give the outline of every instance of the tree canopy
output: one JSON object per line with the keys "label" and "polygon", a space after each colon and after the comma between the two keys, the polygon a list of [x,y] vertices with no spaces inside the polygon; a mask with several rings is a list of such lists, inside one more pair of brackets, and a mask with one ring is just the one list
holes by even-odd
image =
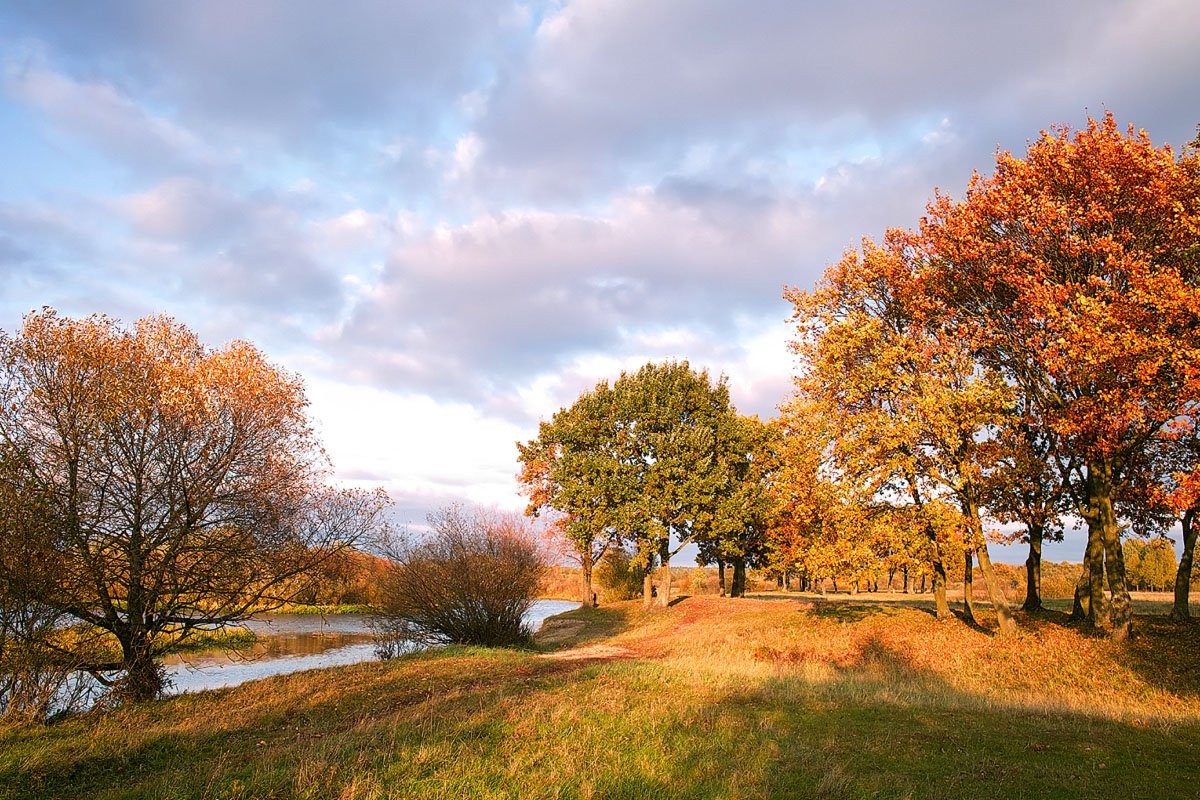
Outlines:
{"label": "tree canopy", "polygon": [[124,693],[133,698],[151,697],[162,688],[155,655],[199,629],[214,628],[285,601],[300,575],[329,556],[366,538],[380,525],[386,496],[333,489],[324,483],[325,460],[306,415],[307,404],[301,380],[268,363],[251,344],[236,341],[216,350],[203,346],[190,330],[166,317],[148,317],[127,328],[108,318],[68,319],[47,310],[27,316],[19,333],[0,335],[0,486],[6,497],[34,498],[41,510],[36,526],[16,513],[4,513],[0,530],[6,549],[18,541],[32,556],[20,561],[0,560],[0,588],[20,582],[41,587],[35,601],[68,615],[81,625],[109,632],[120,643],[121,661],[84,665],[104,681],[122,673]]}

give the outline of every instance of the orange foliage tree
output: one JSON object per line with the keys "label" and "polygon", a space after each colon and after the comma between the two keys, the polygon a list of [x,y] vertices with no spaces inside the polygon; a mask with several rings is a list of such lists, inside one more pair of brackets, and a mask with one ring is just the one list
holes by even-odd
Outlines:
{"label": "orange foliage tree", "polygon": [[[918,245],[934,313],[972,347],[984,365],[1000,371],[1024,399],[1028,421],[1055,433],[1076,512],[1089,527],[1083,587],[1089,620],[1094,626],[1111,622],[1114,637],[1127,635],[1132,621],[1115,500],[1147,447],[1170,422],[1200,401],[1200,187],[1193,156],[1178,158],[1170,147],[1155,147],[1145,132],[1119,129],[1111,114],[1074,133],[1064,127],[1042,133],[1021,158],[1002,151],[992,177],[974,176],[961,202],[939,193],[922,222]],[[1105,574],[1112,601],[1104,595]]]}
{"label": "orange foliage tree", "polygon": [[[49,309],[28,316],[17,334],[0,333],[0,446],[3,450],[5,497],[36,496],[44,515],[35,530],[2,529],[39,553],[38,603],[68,615],[83,626],[109,632],[120,645],[121,661],[84,665],[104,682],[117,673],[123,695],[133,699],[151,698],[163,688],[156,656],[196,631],[216,628],[290,599],[299,584],[293,579],[381,529],[386,495],[336,490],[324,484],[324,456],[307,421],[305,395],[299,379],[268,363],[252,345],[237,341],[217,350],[204,347],[189,329],[163,316],[144,319],[127,329],[107,318],[67,319]],[[0,575],[1,584],[21,576]]]}
{"label": "orange foliage tree", "polygon": [[[790,290],[785,296],[794,303],[798,337],[793,346],[803,362],[796,390],[811,414],[822,420],[837,469],[873,500],[909,503],[920,509],[937,498],[952,498],[961,512],[960,545],[948,549],[966,554],[965,573],[969,581],[973,553],[977,555],[1002,633],[1016,629],[1005,598],[993,572],[981,518],[984,476],[995,456],[984,435],[1004,418],[1010,403],[1008,388],[997,371],[981,369],[957,333],[922,315],[920,269],[904,232],[892,231],[881,246],[865,240],[861,252],[851,251],[829,268],[813,292]],[[938,617],[949,617],[945,594],[947,552],[931,519],[923,522],[933,569]]]}

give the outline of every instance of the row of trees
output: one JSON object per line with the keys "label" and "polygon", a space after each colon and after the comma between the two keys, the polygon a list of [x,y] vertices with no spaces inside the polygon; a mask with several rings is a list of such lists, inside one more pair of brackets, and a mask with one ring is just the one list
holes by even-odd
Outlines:
{"label": "row of trees", "polygon": [[585,600],[592,599],[591,568],[612,546],[628,546],[646,575],[645,600],[650,604],[652,567],[659,565],[658,599],[669,602],[669,560],[688,542],[697,542],[703,563],[733,564],[735,595],[747,562],[808,581],[841,575],[854,581],[883,572],[930,576],[939,617],[951,616],[944,589],[949,571],[961,569],[967,586],[964,614],[973,617],[971,582],[976,561],[1003,633],[1016,626],[990,560],[988,529],[1015,528],[1028,544],[1026,610],[1040,609],[1040,554],[1044,541],[1062,538],[1064,518],[1082,519],[1089,531],[1074,612],[1121,638],[1131,630],[1131,604],[1122,535],[1149,537],[1181,524],[1184,552],[1174,579],[1177,616],[1187,617],[1200,486],[1200,142],[1178,155],[1132,129],[1122,133],[1110,114],[1075,133],[1064,128],[1043,133],[1022,159],[1002,152],[992,177],[975,176],[961,202],[938,193],[917,230],[890,230],[881,242],[865,241],[829,268],[814,291],[788,290],[797,328],[798,390],[769,425],[735,413],[725,384],[679,363],[653,364],[597,387],[541,425],[538,438],[518,446],[530,514],[555,511],[554,523],[581,558]]}
{"label": "row of trees", "polygon": [[[1021,525],[1030,546],[1028,607],[1036,607],[1041,543],[1059,535],[1064,513],[1081,518],[1089,531],[1075,613],[1121,637],[1130,631],[1131,611],[1121,531],[1149,535],[1181,522],[1185,550],[1177,578],[1177,615],[1186,616],[1197,507],[1197,422],[1200,381],[1200,164],[1195,146],[1178,156],[1131,129],[1122,134],[1111,115],[1076,133],[1064,129],[1042,134],[1023,159],[1001,153],[993,177],[974,176],[962,201],[938,194],[917,230],[890,230],[881,243],[867,241],[833,265],[813,292],[789,290],[799,334],[794,346],[804,365],[796,397],[784,411],[784,425],[808,448],[838,513],[864,516],[840,532],[845,544],[873,540],[860,531],[881,518],[886,537],[896,513],[910,518],[939,587],[958,552],[977,556],[1003,631],[1013,625],[990,568],[983,518]],[[804,505],[821,501],[802,492],[793,500],[798,526],[811,526]],[[912,551],[906,543],[886,540],[873,545],[884,551]],[[950,614],[939,590],[938,615]],[[822,534],[808,530],[807,540],[822,541]]]}
{"label": "row of trees", "polygon": [[[202,345],[191,331],[165,317],[147,318],[127,329],[107,318],[66,319],[48,309],[28,316],[19,333],[0,333],[0,614],[7,620],[38,619],[44,625],[6,625],[0,643],[0,672],[12,677],[30,665],[9,663],[21,654],[38,654],[40,664],[87,671],[129,699],[153,698],[163,687],[157,656],[198,631],[215,629],[295,598],[319,565],[333,565],[347,550],[383,533],[386,495],[337,489],[327,484],[328,465],[307,418],[307,403],[300,379],[268,363],[252,345],[237,341],[215,350]],[[19,687],[0,701],[21,704]]]}
{"label": "row of trees", "polygon": [[686,363],[648,364],[635,373],[623,373],[614,383],[603,382],[540,425],[538,438],[518,444],[521,467],[519,478],[529,498],[529,514],[551,513],[550,523],[576,553],[582,568],[582,600],[593,601],[593,568],[612,547],[629,547],[636,567],[644,573],[643,602],[669,604],[671,593],[670,561],[686,545],[695,541],[714,560],[733,563],[743,572],[751,541],[764,531],[772,506],[763,477],[772,430],[757,419],[739,415],[731,404],[725,379],[712,380],[706,371],[695,371]]}

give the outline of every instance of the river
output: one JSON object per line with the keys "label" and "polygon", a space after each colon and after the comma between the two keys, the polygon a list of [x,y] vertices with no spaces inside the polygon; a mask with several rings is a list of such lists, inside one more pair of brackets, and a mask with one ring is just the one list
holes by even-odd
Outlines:
{"label": "river", "polygon": [[[367,617],[352,615],[320,616],[277,614],[253,618],[242,624],[261,638],[258,642],[245,648],[172,655],[163,659],[168,681],[167,694],[177,694],[233,686],[255,679],[312,669],[375,660],[373,638]],[[548,617],[578,608],[577,601],[541,600],[536,602],[525,618],[536,631]]]}

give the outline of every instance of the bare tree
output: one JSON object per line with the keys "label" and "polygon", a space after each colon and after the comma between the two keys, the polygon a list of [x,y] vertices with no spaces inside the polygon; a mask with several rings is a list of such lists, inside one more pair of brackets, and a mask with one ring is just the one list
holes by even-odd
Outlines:
{"label": "bare tree", "polygon": [[532,634],[524,618],[536,598],[546,568],[544,554],[536,537],[521,518],[450,507],[429,516],[431,531],[426,537],[408,537],[392,549],[394,567],[385,580],[382,625],[393,641],[397,639],[419,643],[461,643],[494,646],[520,645]]}
{"label": "bare tree", "polygon": [[[0,441],[6,464],[0,476],[12,497],[38,497],[43,522],[30,530],[4,529],[4,537],[25,536],[38,553],[37,602],[88,628],[108,631],[120,646],[121,659],[82,665],[106,685],[116,683],[123,697],[146,700],[160,693],[164,681],[156,656],[197,630],[214,629],[285,602],[299,584],[295,579],[334,553],[361,542],[380,528],[387,496],[332,489],[324,484],[327,463],[306,417],[307,404],[301,380],[268,363],[250,343],[233,342],[220,349],[205,348],[190,330],[166,317],[146,318],[127,330],[108,318],[65,319],[48,309],[28,316],[16,336],[0,332]],[[22,576],[0,574],[0,584]]]}

